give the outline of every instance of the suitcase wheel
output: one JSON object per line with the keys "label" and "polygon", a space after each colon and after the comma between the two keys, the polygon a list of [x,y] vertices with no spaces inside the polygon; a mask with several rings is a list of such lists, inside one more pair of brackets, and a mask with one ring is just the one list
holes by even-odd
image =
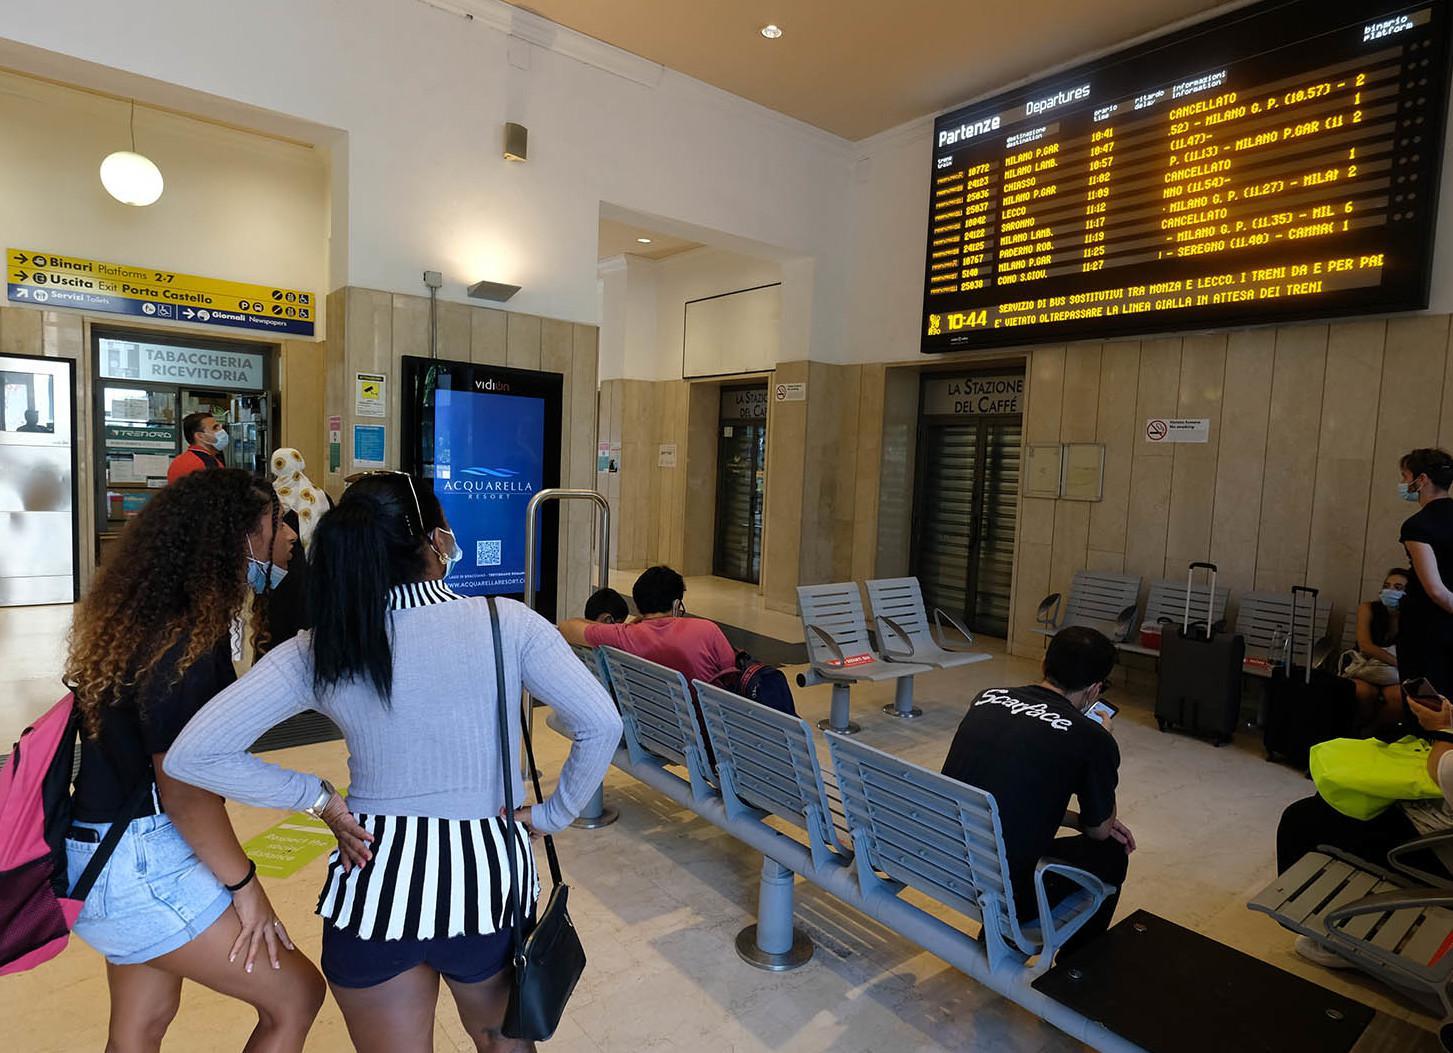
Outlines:
{"label": "suitcase wheel", "polygon": [[1167,731],[1168,723],[1166,719],[1158,716],[1157,715],[1156,720],[1159,731],[1163,733]]}

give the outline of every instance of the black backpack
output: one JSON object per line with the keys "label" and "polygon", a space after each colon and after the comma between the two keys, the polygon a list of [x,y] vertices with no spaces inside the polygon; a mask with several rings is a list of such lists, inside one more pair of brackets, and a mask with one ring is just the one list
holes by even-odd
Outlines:
{"label": "black backpack", "polygon": [[736,669],[725,672],[717,678],[716,685],[735,694],[791,716],[797,716],[794,699],[788,679],[779,668],[767,664],[753,657],[745,651],[738,651],[736,657]]}

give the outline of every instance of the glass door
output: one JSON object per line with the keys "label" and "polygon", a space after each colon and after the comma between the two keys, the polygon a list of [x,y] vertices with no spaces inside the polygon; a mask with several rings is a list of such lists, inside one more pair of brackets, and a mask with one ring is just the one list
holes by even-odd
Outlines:
{"label": "glass door", "polygon": [[102,499],[97,518],[104,521],[103,535],[118,532],[126,520],[136,515],[165,483],[170,460],[179,452],[177,398],[175,390],[125,383],[103,383],[100,391],[104,468],[101,481]]}
{"label": "glass door", "polygon": [[722,424],[718,452],[718,476],[714,562],[713,571],[715,575],[756,584],[760,578],[762,521],[765,486],[765,425],[752,423]]}
{"label": "glass door", "polygon": [[229,444],[222,453],[225,467],[238,468],[266,475],[272,450],[270,398],[264,393],[243,395],[221,392],[184,389],[181,394],[182,417],[194,412],[206,412],[223,424],[229,434]]}

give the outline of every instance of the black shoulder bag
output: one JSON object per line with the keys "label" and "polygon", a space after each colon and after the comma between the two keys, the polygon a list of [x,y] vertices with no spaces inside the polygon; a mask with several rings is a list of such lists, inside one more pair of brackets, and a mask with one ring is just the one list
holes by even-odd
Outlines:
{"label": "black shoulder bag", "polygon": [[[512,910],[514,982],[501,1032],[508,1038],[536,1042],[548,1040],[556,1030],[568,1000],[582,974],[586,959],[579,937],[567,911],[568,886],[563,883],[553,838],[547,834],[544,843],[553,886],[547,905],[532,929],[527,932],[524,888],[512,887]],[[509,748],[508,712],[500,622],[494,596],[487,599],[491,617],[498,700],[498,729],[508,827],[505,842],[512,875],[519,873],[513,824],[514,811],[512,765],[519,761]],[[522,721],[521,730],[538,803],[544,801],[528,729]]]}

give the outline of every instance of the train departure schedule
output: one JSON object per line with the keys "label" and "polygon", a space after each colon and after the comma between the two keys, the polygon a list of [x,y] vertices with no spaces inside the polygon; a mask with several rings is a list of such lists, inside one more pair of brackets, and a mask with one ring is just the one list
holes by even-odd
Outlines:
{"label": "train departure schedule", "polygon": [[935,125],[922,339],[925,352],[1427,307],[1447,91],[1448,3],[1286,0],[1249,7],[944,116]]}

